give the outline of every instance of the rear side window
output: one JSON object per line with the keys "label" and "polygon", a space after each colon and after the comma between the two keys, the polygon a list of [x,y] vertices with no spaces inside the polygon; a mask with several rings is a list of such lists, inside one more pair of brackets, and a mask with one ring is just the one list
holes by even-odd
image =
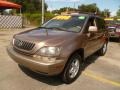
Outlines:
{"label": "rear side window", "polygon": [[100,30],[104,31],[105,29],[105,21],[103,19],[97,18],[96,17],[97,26],[99,31],[102,31]]}

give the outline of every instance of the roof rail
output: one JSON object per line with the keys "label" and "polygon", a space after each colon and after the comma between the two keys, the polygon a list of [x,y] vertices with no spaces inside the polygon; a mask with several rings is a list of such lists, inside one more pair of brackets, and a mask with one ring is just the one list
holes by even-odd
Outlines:
{"label": "roof rail", "polygon": [[96,13],[88,12],[83,12],[79,11],[79,13],[87,14],[96,15]]}
{"label": "roof rail", "polygon": [[69,12],[64,12],[60,14],[63,15],[69,15],[69,14],[73,15],[86,14],[95,16],[99,16],[97,13],[87,12],[75,11],[71,11]]}

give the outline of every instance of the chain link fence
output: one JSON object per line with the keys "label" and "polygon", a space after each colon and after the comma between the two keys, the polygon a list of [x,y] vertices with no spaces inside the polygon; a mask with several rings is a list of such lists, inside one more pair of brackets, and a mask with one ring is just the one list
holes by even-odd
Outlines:
{"label": "chain link fence", "polygon": [[18,28],[22,28],[23,26],[23,20],[22,16],[18,16],[6,15],[0,15],[0,29],[7,29]]}

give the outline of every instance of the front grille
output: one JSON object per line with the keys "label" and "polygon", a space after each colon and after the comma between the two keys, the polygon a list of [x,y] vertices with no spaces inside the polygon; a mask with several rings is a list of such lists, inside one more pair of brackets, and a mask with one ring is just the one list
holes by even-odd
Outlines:
{"label": "front grille", "polygon": [[35,44],[27,41],[24,41],[16,39],[14,41],[14,46],[17,46],[15,47],[25,50],[29,50],[27,51],[34,49],[32,48],[36,45]]}
{"label": "front grille", "polygon": [[15,51],[23,55],[31,56],[32,54],[25,52],[19,50],[15,48],[13,48]]}

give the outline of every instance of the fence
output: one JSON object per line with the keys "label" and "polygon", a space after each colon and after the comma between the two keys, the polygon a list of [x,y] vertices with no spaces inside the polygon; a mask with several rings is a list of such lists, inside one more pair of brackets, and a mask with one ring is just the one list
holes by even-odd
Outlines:
{"label": "fence", "polygon": [[7,15],[0,15],[0,29],[4,29],[15,28],[22,28],[23,26],[23,21],[21,16],[13,16],[9,15],[11,16]]}

